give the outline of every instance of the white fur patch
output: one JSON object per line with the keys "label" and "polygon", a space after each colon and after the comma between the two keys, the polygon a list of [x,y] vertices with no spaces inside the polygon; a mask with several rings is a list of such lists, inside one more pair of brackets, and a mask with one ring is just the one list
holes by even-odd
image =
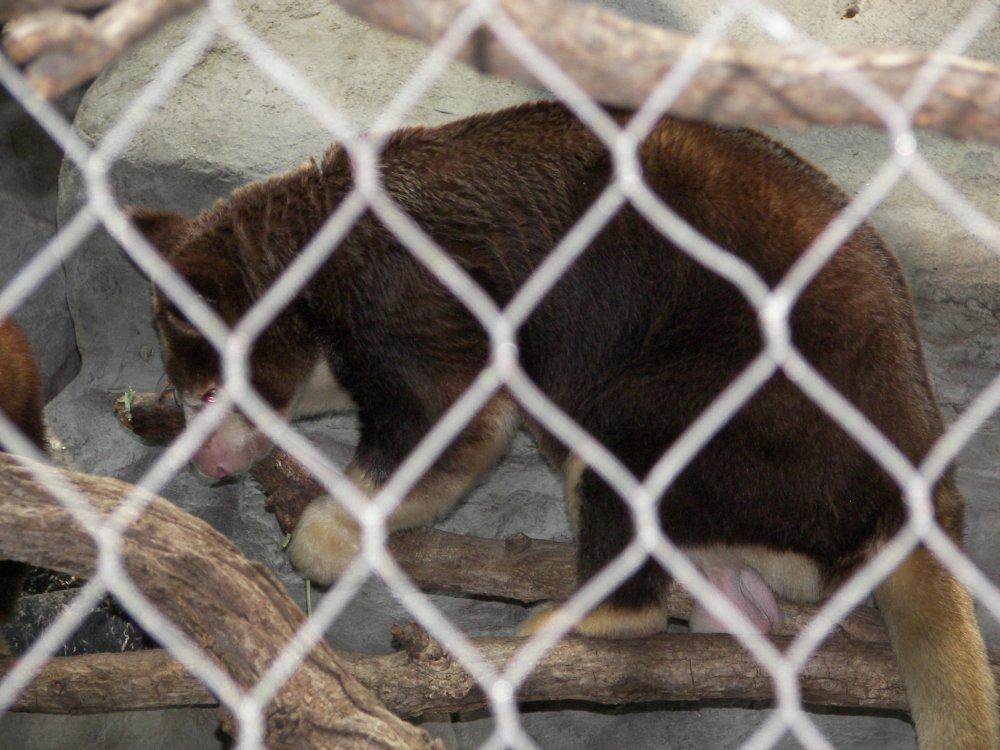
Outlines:
{"label": "white fur patch", "polygon": [[325,359],[320,358],[311,373],[294,398],[288,410],[289,418],[301,418],[336,411],[355,410],[356,406],[347,392],[336,379]]}
{"label": "white fur patch", "polygon": [[344,510],[334,498],[328,496],[314,500],[308,505],[298,523],[289,546],[289,555],[293,564],[310,580],[325,585],[331,584],[342,574],[361,549],[361,533],[356,521]]}

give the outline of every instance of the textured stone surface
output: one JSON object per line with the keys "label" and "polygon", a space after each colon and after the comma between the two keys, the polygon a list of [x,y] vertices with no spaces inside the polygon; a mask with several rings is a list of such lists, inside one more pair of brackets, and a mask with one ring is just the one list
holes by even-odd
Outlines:
{"label": "textured stone surface", "polygon": [[[320,155],[333,136],[261,72],[229,41],[210,47],[156,110],[142,112],[143,120],[116,161],[109,182],[120,205],[143,203],[194,212],[246,181],[295,166],[301,159]],[[82,360],[82,374],[49,406],[48,417],[76,467],[137,482],[163,453],[140,444],[116,424],[110,406],[125,388],[154,389],[161,374],[149,312],[147,281],[102,230],[94,234],[66,264],[66,292]],[[915,292],[928,361],[947,417],[952,421],[1000,371],[1000,259],[906,179],[875,212],[873,220],[904,261]],[[370,127],[426,53],[421,45],[367,30],[323,1],[266,0],[244,6],[248,22],[359,127]],[[616,710],[530,709],[523,722],[528,732],[544,748],[664,747],[703,748],[736,746],[769,716],[765,711],[703,706],[691,710],[646,706]],[[450,530],[496,537],[519,531],[542,537],[569,539],[558,478],[543,464],[529,440],[521,435],[504,461],[441,526]],[[170,711],[83,718],[0,716],[0,732],[25,748],[125,747],[180,748],[218,747],[211,712]],[[859,13],[846,19],[847,2],[788,0],[774,3],[811,34],[830,44],[932,47],[965,11],[956,5],[858,3]],[[226,533],[249,555],[273,567],[299,602],[304,603],[304,586],[285,558],[276,524],[263,510],[263,496],[250,479],[209,486],[185,470],[160,491]],[[43,243],[52,226],[56,159],[50,154],[33,161],[15,148],[19,161],[0,160],[0,277]],[[196,21],[187,20],[161,33],[90,87],[75,122],[80,134],[91,143],[102,139]],[[969,501],[968,542],[972,557],[994,576],[999,572],[997,487],[1000,483],[1000,425],[994,416],[962,454],[961,483]],[[863,189],[889,154],[886,137],[865,128],[777,134],[854,193]],[[433,123],[526,99],[535,93],[455,66],[406,117],[409,122]],[[922,154],[975,206],[996,218],[1000,183],[996,149],[921,135]],[[332,626],[328,637],[336,647],[376,652],[389,650],[389,626],[411,617],[379,581],[369,580]],[[843,748],[912,748],[912,728],[896,717],[812,715],[835,746]],[[522,607],[437,594],[428,598],[470,634],[510,634],[525,615]],[[638,18],[693,32],[711,17],[713,3],[608,0]],[[357,435],[350,416],[304,422],[299,429],[344,464]],[[473,714],[454,724],[428,723],[454,747],[477,747],[493,730],[491,719]],[[59,217],[64,224],[86,200],[78,172],[66,163],[60,176]],[[5,199],[27,175],[30,183],[48,186],[15,205]],[[972,53],[997,61],[998,41],[994,33],[976,41]],[[741,21],[731,35],[744,42],[768,41],[762,32]],[[47,338],[51,322],[27,319],[32,339]],[[995,647],[1000,645],[1000,628],[988,617],[983,624]],[[7,229],[6,212],[13,210],[18,233]],[[40,296],[29,304],[53,307]],[[0,99],[0,124],[8,116]],[[798,747],[787,737],[778,747]],[[128,732],[144,733],[143,745]]]}
{"label": "textured stone surface", "polygon": [[[13,282],[21,270],[55,233],[59,165],[62,159],[62,152],[43,130],[4,89],[0,88],[0,289]],[[66,302],[65,281],[60,273],[47,278],[14,313],[28,333],[46,381],[46,394],[50,399],[78,373],[80,360],[76,350],[74,330]],[[59,106],[70,118],[79,101],[79,94],[72,94]],[[21,278],[15,288],[23,288],[25,282]]]}
{"label": "textured stone surface", "polygon": [[216,736],[217,718],[215,709],[171,709],[167,710],[122,712],[103,715],[72,716],[58,715],[11,714],[0,717],[0,726],[5,746],[22,750],[79,750],[83,748],[106,750],[217,750],[223,746]]}

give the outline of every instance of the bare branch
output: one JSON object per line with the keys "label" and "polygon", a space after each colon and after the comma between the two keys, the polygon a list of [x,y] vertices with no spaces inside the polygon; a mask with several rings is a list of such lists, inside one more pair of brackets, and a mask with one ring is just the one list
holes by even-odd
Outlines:
{"label": "bare branch", "polygon": [[[772,684],[767,672],[733,639],[723,635],[678,635],[618,641],[572,637],[562,641],[543,658],[517,694],[521,704],[548,701],[577,700],[606,705],[621,705],[635,702],[737,699],[766,701],[772,697]],[[164,650],[52,658],[18,698],[13,710],[52,713],[88,713],[115,710],[217,705],[210,693],[165,651]],[[398,716],[412,718],[428,713],[470,710],[487,706],[479,685],[445,650],[414,624],[394,627],[393,634],[403,647],[400,652],[379,656],[339,653],[338,658]],[[889,646],[834,639],[806,664],[801,681],[805,701],[818,705],[894,709],[906,709],[905,697]],[[524,641],[519,638],[478,638],[471,641],[490,665],[501,671]],[[0,676],[14,660],[0,658]],[[783,649],[791,639],[778,637],[777,642]]]}
{"label": "bare branch", "polygon": [[[1000,144],[1000,67],[982,61],[897,49],[843,51],[819,58],[802,51],[770,46],[750,47],[716,44],[671,106],[672,114],[729,124],[759,126],[789,126],[867,124],[883,129],[884,121],[836,81],[845,73],[863,77],[897,101],[927,64],[944,64],[948,69],[914,118],[917,127],[939,130],[955,138]],[[528,39],[548,55],[596,100],[610,105],[637,108],[694,42],[691,37],[663,28],[634,22],[603,8],[555,0],[500,0],[499,6]],[[12,59],[27,64],[28,77],[44,96],[54,97],[93,77],[130,46],[170,18],[200,5],[202,0],[119,0],[92,20],[54,9],[91,5],[91,0],[16,0],[11,7],[0,9],[0,20],[26,7],[39,10],[12,20],[4,31],[4,45]],[[434,43],[466,7],[465,0],[335,0],[343,8],[377,26]],[[476,34],[457,57],[486,72],[538,85],[530,69],[485,31]]]}
{"label": "bare branch", "polygon": [[[531,538],[519,533],[502,541],[460,535],[429,528],[415,528],[390,535],[388,549],[414,582],[424,589],[461,592],[531,603],[543,600],[565,600],[575,589],[575,547],[569,544]],[[838,624],[834,631],[860,641],[888,643],[888,636],[881,615],[872,607],[860,607]],[[816,614],[818,607],[780,600],[782,623],[776,634],[790,636],[799,632]],[[671,582],[666,607],[672,619],[687,622],[695,602],[677,583]]]}
{"label": "bare branch", "polygon": [[[8,22],[3,31],[3,45],[11,59],[26,66],[27,77],[42,96],[49,98],[57,97],[93,78],[135,43],[160,27],[165,21],[200,5],[203,0],[118,0],[91,19],[73,13],[48,9],[21,15]],[[39,0],[29,4],[40,7],[60,7],[73,4],[60,1],[48,3]]]}
{"label": "bare branch", "polygon": [[[164,500],[154,497],[123,534],[117,549],[128,577],[163,614],[182,629],[212,659],[224,667],[241,689],[251,690],[304,622],[304,615],[269,569],[245,559],[231,543],[204,523]],[[398,719],[349,673],[323,641],[306,657],[265,710],[267,744],[273,748],[316,748],[332,746],[358,748],[439,748],[426,733]],[[95,542],[57,501],[39,486],[32,475],[41,471],[73,487],[99,513],[108,514],[134,489],[116,480],[53,469],[0,453],[0,557],[23,560],[85,577],[92,575],[96,558]],[[222,711],[223,726],[233,735],[239,730],[228,711]]]}
{"label": "bare branch", "polygon": [[[427,528],[418,528],[393,534],[389,540],[389,550],[414,581],[425,589],[463,592],[530,603],[542,600],[562,600],[571,594],[575,586],[575,548],[570,544],[534,539],[519,533],[503,541],[464,536]],[[270,455],[254,466],[251,472],[268,494],[268,506],[273,509],[283,531],[291,533],[307,503],[326,491],[292,456],[277,448]],[[115,408],[120,422],[151,443],[167,443],[183,429],[183,415],[172,399],[149,393],[137,393],[130,399],[129,420],[125,415],[125,397],[119,398]],[[871,607],[860,607],[839,624],[839,630],[859,640],[885,643],[888,639],[881,616]],[[782,602],[783,626],[779,633],[790,635],[799,631],[816,613],[815,607]],[[674,583],[668,599],[668,610],[673,618],[687,620],[693,605],[691,598]]]}
{"label": "bare branch", "polygon": [[[301,612],[270,572],[244,558],[217,532],[163,500],[153,499],[126,531],[119,550],[127,574],[162,613],[176,623],[244,688],[252,686],[304,620]],[[428,747],[430,741],[421,731],[393,719],[363,685],[401,716],[482,707],[485,702],[479,686],[445,650],[414,625],[393,629],[404,650],[385,656],[335,654],[320,643],[267,708],[268,745],[272,747],[371,746]],[[681,634],[640,640],[565,639],[544,657],[517,693],[520,701],[581,700],[614,705],[648,700],[768,699],[772,682],[766,671],[730,637]],[[159,706],[204,705],[211,700],[204,689],[166,654],[149,653],[52,659],[18,699],[17,709],[73,713]],[[32,470],[68,480],[101,514],[110,512],[132,488],[122,482],[40,467],[24,468],[12,457],[0,454],[0,555],[85,575],[93,571],[95,543],[32,479]],[[833,635],[800,675],[805,701],[847,707],[903,708],[906,702],[889,646]],[[510,660],[524,640],[516,638],[474,638],[484,658],[498,670]],[[501,543],[506,553],[529,554],[534,542]],[[783,649],[791,639],[777,636],[776,643]],[[224,726],[233,731],[232,720],[223,712]]]}
{"label": "bare branch", "polygon": [[114,411],[120,423],[143,440],[155,445],[164,445],[174,439],[184,429],[185,421],[182,408],[173,398],[168,388],[158,393],[134,392],[120,396],[116,401]]}
{"label": "bare branch", "polygon": [[[739,699],[766,700],[773,698],[772,679],[764,668],[730,636],[681,634],[619,641],[573,637],[559,642],[541,661],[516,694],[521,703],[562,700],[579,700],[608,705],[621,705],[635,702]],[[856,707],[906,709],[906,700],[890,648],[883,644],[862,644],[837,639],[827,645],[803,667],[800,683],[805,701],[818,704]],[[411,668],[421,667],[433,675],[434,692],[410,689],[390,695],[391,684],[369,682],[369,676],[358,663],[351,666],[356,676],[381,694],[388,704],[405,715],[417,715],[424,712],[468,710],[486,705],[476,684],[447,653],[445,649],[414,624],[394,628],[393,634],[402,644]],[[475,645],[496,670],[508,663],[523,642],[521,638],[474,639]],[[792,639],[778,637],[776,642],[783,650]]]}
{"label": "bare branch", "polygon": [[111,0],[0,0],[0,22],[23,15],[48,10],[59,10],[90,11],[107,6]]}
{"label": "bare branch", "polygon": [[[75,714],[102,713],[114,710],[132,710],[187,706],[217,707],[218,701],[204,685],[166,652],[158,649],[110,654],[103,653],[53,658],[37,674],[30,685],[20,693],[11,710],[55,714]],[[12,667],[16,660],[12,657],[0,657],[0,678]]]}
{"label": "bare branch", "polygon": [[[722,43],[713,48],[670,109],[675,115],[729,124],[759,126],[789,126],[866,124],[884,127],[882,120],[835,81],[831,73],[859,74],[897,101],[922,68],[931,62],[946,62],[949,68],[914,120],[918,127],[936,129],[956,138],[1000,144],[1000,67],[966,58],[948,58],[913,51],[886,49],[843,51],[823,60],[785,47],[744,47]],[[634,22],[602,8],[554,0],[499,0],[499,6],[530,41],[540,48],[598,102],[630,108],[638,107],[692,44],[692,38],[666,29]],[[334,0],[349,12],[375,25],[431,43],[438,40],[467,5],[463,0]],[[538,86],[532,71],[487,33],[476,35],[457,57],[485,71]]]}
{"label": "bare branch", "polygon": [[[725,635],[680,635],[621,641],[570,637],[556,645],[539,663],[517,694],[519,703],[574,700],[610,705],[655,701],[730,700],[770,700],[773,688],[767,672],[737,642]],[[144,708],[216,705],[210,693],[163,650],[55,658],[46,664],[35,679],[19,696],[13,710],[73,714]],[[337,654],[339,659],[398,716],[410,718],[433,712],[472,710],[487,705],[477,682],[436,642],[414,624],[394,627],[393,634],[403,650],[387,655]],[[844,638],[833,638],[807,662],[799,677],[804,701],[812,705],[906,710],[906,701],[892,652],[887,644],[860,643]],[[471,641],[494,669],[501,671],[524,641],[517,638],[478,638]],[[993,672],[1000,678],[1000,658],[991,653]],[[792,639],[781,636],[774,640],[783,651]],[[0,676],[14,662],[0,657]]]}

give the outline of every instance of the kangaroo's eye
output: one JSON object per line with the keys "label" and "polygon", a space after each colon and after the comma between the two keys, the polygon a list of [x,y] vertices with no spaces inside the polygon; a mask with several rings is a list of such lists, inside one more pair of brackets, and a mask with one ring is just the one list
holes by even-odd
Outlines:
{"label": "kangaroo's eye", "polygon": [[214,403],[217,398],[217,389],[212,388],[205,392],[202,397],[202,402],[207,404]]}

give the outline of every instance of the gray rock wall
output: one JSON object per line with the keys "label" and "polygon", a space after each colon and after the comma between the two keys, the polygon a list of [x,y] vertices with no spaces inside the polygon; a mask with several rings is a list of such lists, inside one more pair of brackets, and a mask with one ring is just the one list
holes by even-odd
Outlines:
{"label": "gray rock wall", "polygon": [[[58,197],[58,175],[63,153],[43,130],[4,89],[0,89],[0,228],[0,289],[6,288],[56,232],[56,208]],[[65,281],[60,273],[45,280],[14,313],[28,332],[46,380],[46,396],[51,398],[77,375],[80,362],[75,343],[75,334],[66,301]],[[73,93],[59,106],[71,118],[81,97]]]}
{"label": "gray rock wall", "polygon": [[[142,111],[144,121],[115,162],[110,179],[119,205],[149,204],[193,213],[241,183],[287,169],[323,151],[332,137],[314,118],[257,69],[229,42],[213,45],[155,110]],[[34,296],[31,302],[66,324],[71,313],[83,370],[50,404],[47,417],[75,464],[83,470],[137,482],[160,454],[119,429],[110,408],[121,390],[155,388],[161,373],[148,305],[148,282],[103,231],[98,231],[66,262],[65,279],[53,278],[51,297]],[[874,222],[903,259],[915,292],[930,367],[947,416],[953,419],[999,371],[1000,260],[910,182],[904,180],[875,214]],[[424,56],[423,46],[365,28],[323,1],[266,0],[243,6],[249,23],[361,128],[369,127]],[[734,747],[751,734],[767,714],[739,708],[646,706],[612,710],[533,709],[524,714],[527,731],[545,748],[664,747]],[[529,440],[521,435],[498,469],[440,526],[455,531],[495,537],[519,531],[542,537],[569,539],[558,478],[543,464]],[[956,23],[964,8],[926,4],[860,3],[861,13],[845,19],[845,3],[785,0],[776,3],[798,24],[826,43],[931,47]],[[12,151],[19,161],[0,160],[0,222],[8,210],[22,211],[0,231],[0,282],[7,267],[18,268],[53,230],[58,154],[17,147],[24,117],[0,99],[0,134],[11,116]],[[184,472],[159,491],[228,535],[250,556],[272,566],[301,603],[305,598],[301,580],[284,559],[280,535],[257,487],[248,479],[212,487]],[[106,73],[88,90],[74,122],[82,137],[98,144],[196,21],[186,20],[165,30]],[[972,557],[994,576],[1000,573],[1000,555],[992,541],[1000,527],[996,496],[1000,478],[1000,427],[995,416],[962,455],[961,485],[969,501],[968,543]],[[885,137],[866,128],[777,133],[852,191],[862,189],[888,154]],[[407,122],[435,123],[538,96],[535,92],[453,66],[408,115]],[[930,162],[980,209],[998,219],[995,197],[1000,191],[996,149],[923,135],[920,147]],[[330,629],[329,638],[336,647],[373,652],[389,650],[389,625],[411,617],[379,582],[370,581]],[[212,722],[203,715],[179,711],[108,717],[102,748],[135,747],[128,733],[142,726],[155,748],[218,748]],[[898,717],[812,716],[838,748],[912,748],[912,729]],[[0,735],[15,737],[22,748],[88,747],[103,718],[50,722],[50,717],[0,716]],[[519,606],[434,595],[433,602],[470,634],[511,634],[525,614]],[[709,18],[711,3],[608,0],[638,18],[694,32]],[[345,463],[357,436],[351,417],[306,421],[300,430]],[[428,725],[455,747],[476,747],[488,738],[493,722],[483,716],[466,716],[453,723]],[[80,175],[66,162],[58,176],[58,218],[64,225],[87,200]],[[70,346],[52,344],[71,364],[53,355],[45,370],[58,384],[73,367]],[[25,314],[25,323],[43,351],[57,324]],[[972,53],[997,61],[999,41],[994,32],[977,41]],[[734,40],[765,41],[750,24],[733,27]],[[1000,629],[987,617],[983,626],[996,647]],[[5,227],[34,227],[39,231],[24,237]],[[30,193],[22,185],[46,185]],[[787,738],[779,747],[798,746]]]}

